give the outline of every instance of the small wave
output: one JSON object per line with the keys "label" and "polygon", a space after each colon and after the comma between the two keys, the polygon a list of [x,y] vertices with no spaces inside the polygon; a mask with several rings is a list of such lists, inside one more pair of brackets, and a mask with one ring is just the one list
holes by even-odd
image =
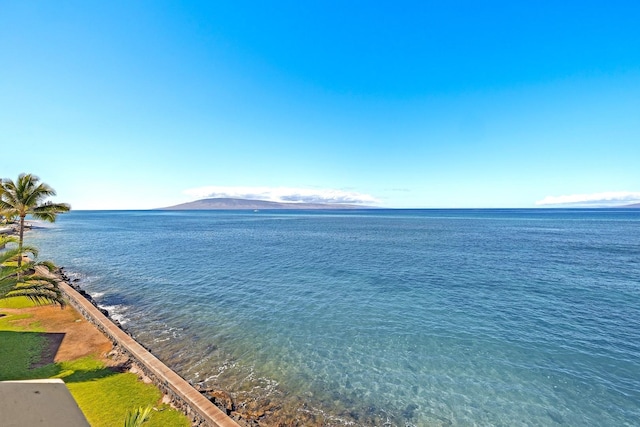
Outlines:
{"label": "small wave", "polygon": [[185,328],[170,326],[164,323],[156,333],[154,334],[153,341],[157,343],[161,342],[165,342],[174,339],[180,338],[184,329]]}
{"label": "small wave", "polygon": [[127,323],[128,319],[124,315],[128,308],[127,306],[119,305],[104,305],[98,304],[98,307],[102,309],[107,310],[110,318],[118,322],[123,325]]}

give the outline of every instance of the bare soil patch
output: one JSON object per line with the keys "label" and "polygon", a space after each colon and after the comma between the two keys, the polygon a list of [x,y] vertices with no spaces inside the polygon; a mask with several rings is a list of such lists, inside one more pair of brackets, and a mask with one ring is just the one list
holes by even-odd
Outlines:
{"label": "bare soil patch", "polygon": [[73,360],[90,355],[94,356],[109,366],[114,366],[114,361],[106,357],[113,347],[110,340],[76,311],[73,307],[68,306],[63,309],[56,306],[42,306],[40,307],[25,308],[14,311],[24,313],[32,313],[34,317],[18,321],[26,326],[37,321],[47,334],[47,346],[42,357],[47,359],[48,363]]}

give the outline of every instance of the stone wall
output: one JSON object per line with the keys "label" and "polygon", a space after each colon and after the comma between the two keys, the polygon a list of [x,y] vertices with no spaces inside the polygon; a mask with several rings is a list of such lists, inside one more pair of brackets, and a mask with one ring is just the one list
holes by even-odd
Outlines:
{"label": "stone wall", "polygon": [[199,392],[185,380],[174,372],[126,333],[100,310],[94,303],[92,299],[87,297],[85,292],[80,293],[62,279],[59,283],[60,288],[67,296],[70,304],[84,317],[108,337],[114,343],[114,352],[129,359],[137,372],[149,378],[170,400],[173,405],[187,415],[192,421],[192,426],[205,427],[240,427],[234,420]]}

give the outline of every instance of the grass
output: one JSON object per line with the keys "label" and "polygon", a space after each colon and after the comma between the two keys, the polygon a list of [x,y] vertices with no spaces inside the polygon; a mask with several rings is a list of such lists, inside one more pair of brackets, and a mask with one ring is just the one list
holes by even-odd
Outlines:
{"label": "grass", "polygon": [[22,308],[33,307],[34,303],[25,297],[16,297],[0,300],[0,308],[11,308],[18,309]]}
{"label": "grass", "polygon": [[121,425],[130,410],[150,405],[154,407],[145,426],[153,427],[174,426],[183,426],[188,427],[190,424],[186,417],[165,404],[160,404],[161,393],[155,386],[141,382],[135,374],[129,373],[116,373],[112,370],[105,368],[101,362],[92,357],[88,357],[73,361],[61,363],[62,372],[55,376],[64,380],[73,396],[92,426],[112,426]]}
{"label": "grass", "polygon": [[32,332],[19,332],[2,330],[0,325],[0,369],[0,381],[7,380],[48,378],[58,374],[59,370],[55,364],[50,364],[42,367],[32,368],[31,365],[37,361],[40,357],[41,352],[44,346],[44,339],[41,334]]}
{"label": "grass", "polygon": [[[190,421],[181,413],[160,402],[161,393],[154,385],[142,383],[135,374],[115,372],[93,356],[32,368],[33,364],[39,360],[46,344],[44,330],[36,319],[27,326],[18,326],[15,321],[32,318],[32,314],[16,314],[5,311],[4,316],[0,316],[0,380],[16,380],[40,378],[62,378],[92,427],[109,427],[123,425],[128,412],[140,407],[153,406],[150,416],[144,427],[190,427]],[[0,315],[3,308],[21,308],[33,306],[26,298],[14,298],[7,300],[0,300]]]}

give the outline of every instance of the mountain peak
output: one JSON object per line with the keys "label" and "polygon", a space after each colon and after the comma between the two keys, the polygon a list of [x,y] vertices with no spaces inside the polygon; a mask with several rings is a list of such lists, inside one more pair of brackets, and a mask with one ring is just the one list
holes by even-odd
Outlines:
{"label": "mountain peak", "polygon": [[308,203],[288,202],[276,202],[260,200],[229,198],[209,198],[158,209],[163,210],[258,210],[262,209],[267,210],[318,210],[355,209],[371,209],[373,207],[350,204]]}

